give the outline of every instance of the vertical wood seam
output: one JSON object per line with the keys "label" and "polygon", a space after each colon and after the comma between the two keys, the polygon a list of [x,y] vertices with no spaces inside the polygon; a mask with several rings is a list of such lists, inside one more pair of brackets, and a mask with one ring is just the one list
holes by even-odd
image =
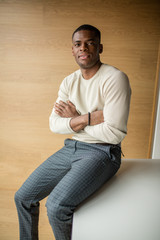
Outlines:
{"label": "vertical wood seam", "polygon": [[149,140],[149,144],[147,158],[151,158],[152,150],[153,147],[154,133],[156,121],[157,106],[158,90],[158,83],[160,67],[160,41],[159,43],[159,47],[157,59],[157,64],[156,71],[155,84],[153,98],[153,104],[151,120]]}

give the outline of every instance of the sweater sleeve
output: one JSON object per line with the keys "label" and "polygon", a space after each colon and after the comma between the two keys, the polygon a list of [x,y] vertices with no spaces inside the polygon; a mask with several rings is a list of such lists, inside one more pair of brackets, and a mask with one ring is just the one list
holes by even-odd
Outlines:
{"label": "sweater sleeve", "polygon": [[[63,118],[59,116],[59,115],[55,113],[55,110],[53,106],[53,108],[51,114],[49,118],[49,122],[50,130],[55,133],[64,134],[73,134],[74,132],[71,128],[70,126],[70,122],[71,118]],[[68,100],[69,100],[69,96],[68,92],[69,92],[68,86],[66,80],[67,79],[64,79],[60,86],[58,93],[58,97],[56,101],[57,102],[59,102],[61,100],[65,102]]]}
{"label": "sweater sleeve", "polygon": [[103,111],[104,118],[104,122],[100,124],[92,126],[87,126],[84,130],[91,136],[99,140],[107,143],[116,144],[120,143],[123,140],[127,133],[127,124],[129,112],[130,103],[131,91],[129,81],[127,76],[122,72],[118,71],[118,73],[110,78],[110,79],[106,81],[102,87],[102,91],[104,99],[105,99],[105,103]]}

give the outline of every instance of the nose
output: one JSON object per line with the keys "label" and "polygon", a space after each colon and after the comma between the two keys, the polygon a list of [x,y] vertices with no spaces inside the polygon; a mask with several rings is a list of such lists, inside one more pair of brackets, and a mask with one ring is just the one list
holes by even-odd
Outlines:
{"label": "nose", "polygon": [[86,43],[82,43],[81,46],[80,50],[83,51],[88,51],[88,47]]}

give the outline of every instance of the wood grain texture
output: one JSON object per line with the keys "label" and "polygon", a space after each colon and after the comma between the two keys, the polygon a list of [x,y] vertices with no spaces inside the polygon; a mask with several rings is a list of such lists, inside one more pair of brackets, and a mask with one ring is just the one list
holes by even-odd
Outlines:
{"label": "wood grain texture", "polygon": [[[132,89],[132,95],[131,108],[128,126],[128,134],[123,143],[123,151],[126,158],[147,158],[150,145],[150,133],[152,129],[152,113],[154,98],[157,58],[158,54],[160,15],[160,5],[158,0],[149,1],[145,0],[90,0],[86,1],[48,0],[0,0],[0,116],[0,166],[1,170],[0,181],[1,198],[0,207],[1,213],[0,222],[3,226],[0,232],[0,239],[7,240],[11,239],[18,240],[18,221],[13,199],[14,193],[30,173],[43,161],[62,146],[64,138],[71,137],[51,133],[48,126],[48,120],[53,104],[56,99],[59,86],[64,77],[78,69],[71,53],[71,34],[80,25],[86,23],[94,25],[102,31],[102,42],[104,46],[104,52],[101,56],[101,61],[115,66],[126,72],[129,77]],[[40,228],[40,240],[52,239],[52,233],[48,222],[43,200],[41,209]]]}

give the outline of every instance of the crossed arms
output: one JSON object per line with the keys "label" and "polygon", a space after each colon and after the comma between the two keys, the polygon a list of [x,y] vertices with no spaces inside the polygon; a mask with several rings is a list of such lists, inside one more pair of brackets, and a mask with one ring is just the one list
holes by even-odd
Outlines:
{"label": "crossed arms", "polygon": [[[127,124],[129,111],[131,91],[128,78],[122,72],[118,72],[116,75],[104,82],[104,83],[101,87],[102,95],[104,100],[104,104],[103,109],[98,108],[98,103],[93,107],[88,107],[88,109],[92,108],[91,113],[91,117],[90,126],[88,126],[88,114],[86,110],[87,108],[83,109],[78,102],[76,107],[76,95],[71,89],[68,78],[65,78],[60,87],[58,94],[58,99],[57,99],[49,119],[50,128],[52,132],[62,134],[73,134],[78,139],[82,140],[86,138],[87,141],[96,142],[104,142],[108,143],[117,144],[123,140],[127,133]],[[67,101],[70,99],[74,99],[74,102],[70,102],[73,100]],[[80,110],[82,114],[78,114]],[[77,101],[79,100],[77,97]]]}
{"label": "crossed arms", "polygon": [[[78,132],[84,129],[88,124],[88,114],[81,115],[77,112],[76,107],[71,101],[67,101],[67,103],[63,102],[64,101],[59,101],[59,103],[55,103],[54,107],[55,109],[55,113],[59,115],[60,117],[65,118],[71,118],[70,123],[70,127],[71,127],[73,131]],[[103,111],[101,110],[97,111],[95,111],[91,113],[91,117],[90,126],[93,126],[101,123],[104,122]]]}

